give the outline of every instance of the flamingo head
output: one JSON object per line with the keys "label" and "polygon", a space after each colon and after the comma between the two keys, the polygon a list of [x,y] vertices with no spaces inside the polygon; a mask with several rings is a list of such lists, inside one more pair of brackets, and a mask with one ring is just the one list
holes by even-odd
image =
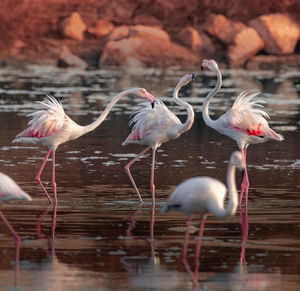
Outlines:
{"label": "flamingo head", "polygon": [[154,108],[155,97],[146,90],[147,89],[141,88],[137,88],[135,94],[141,97],[142,98],[144,98],[148,100],[151,104],[152,108]]}
{"label": "flamingo head", "polygon": [[211,59],[211,60],[204,59],[202,62],[202,63],[201,67],[204,68],[208,68],[210,70],[214,70],[212,71],[218,70],[218,64],[216,63],[217,62]]}
{"label": "flamingo head", "polygon": [[187,85],[187,84],[195,79],[195,75],[193,72],[192,74],[186,75],[185,76],[181,78],[179,82],[180,86],[184,86]]}
{"label": "flamingo head", "polygon": [[230,159],[230,164],[235,164],[242,172],[242,174],[245,170],[246,166],[241,152],[240,151],[236,151],[232,153]]}

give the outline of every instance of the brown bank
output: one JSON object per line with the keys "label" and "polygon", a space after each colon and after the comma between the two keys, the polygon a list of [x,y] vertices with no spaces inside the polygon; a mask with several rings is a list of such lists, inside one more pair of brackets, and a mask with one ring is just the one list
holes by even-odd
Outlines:
{"label": "brown bank", "polygon": [[179,1],[175,0],[133,1],[86,1],[72,0],[64,1],[52,0],[38,1],[4,0],[0,10],[0,24],[3,34],[0,50],[0,57],[5,62],[23,62],[53,63],[63,66],[79,67],[83,69],[92,68],[101,68],[110,66],[141,67],[155,66],[160,67],[172,66],[191,67],[199,65],[203,58],[212,57],[227,64],[231,67],[244,67],[258,68],[264,66],[268,67],[285,64],[294,66],[300,65],[299,24],[297,20],[300,10],[299,1],[269,1],[265,3],[253,1],[247,5],[233,1],[218,3],[221,1]]}

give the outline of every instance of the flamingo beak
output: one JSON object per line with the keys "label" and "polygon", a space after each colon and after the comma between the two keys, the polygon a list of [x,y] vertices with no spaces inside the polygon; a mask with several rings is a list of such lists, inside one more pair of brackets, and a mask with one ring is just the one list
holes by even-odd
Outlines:
{"label": "flamingo beak", "polygon": [[152,109],[154,109],[155,102],[154,100],[151,104]]}
{"label": "flamingo beak", "polygon": [[192,73],[192,81],[195,79],[195,75],[196,74]]}

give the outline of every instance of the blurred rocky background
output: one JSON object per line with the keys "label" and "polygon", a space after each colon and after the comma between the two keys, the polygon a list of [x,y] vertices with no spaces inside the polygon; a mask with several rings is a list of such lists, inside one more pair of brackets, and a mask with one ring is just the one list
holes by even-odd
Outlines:
{"label": "blurred rocky background", "polygon": [[142,67],[153,66],[157,67],[173,66],[192,67],[200,64],[203,58],[213,58],[231,67],[262,68],[281,65],[300,66],[300,0],[255,0],[247,1],[225,0],[117,0],[0,0],[0,27],[1,31],[0,54],[2,65],[9,63],[49,63],[61,66],[72,66],[87,69],[103,68],[109,66]]}

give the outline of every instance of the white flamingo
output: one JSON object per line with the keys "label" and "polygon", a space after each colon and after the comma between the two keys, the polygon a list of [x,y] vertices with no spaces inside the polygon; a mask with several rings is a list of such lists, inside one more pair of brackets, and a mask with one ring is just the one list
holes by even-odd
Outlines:
{"label": "white flamingo", "polygon": [[[263,107],[262,103],[266,103],[262,100],[253,100],[260,93],[249,94],[242,92],[236,99],[231,108],[224,114],[216,120],[212,120],[209,115],[209,103],[219,90],[222,84],[222,76],[217,64],[214,60],[203,60],[202,67],[214,71],[217,75],[217,83],[213,90],[208,94],[203,103],[202,114],[204,120],[207,125],[213,128],[220,133],[229,137],[236,141],[237,144],[242,153],[245,164],[246,166],[246,153],[247,147],[251,144],[261,143],[271,139],[279,141],[283,141],[283,137],[270,128],[266,119],[269,118],[268,114],[259,107]],[[247,208],[249,181],[247,171],[246,169],[241,188],[240,201],[240,206],[242,200],[243,194],[245,191],[246,200],[245,207]]]}
{"label": "white flamingo", "polygon": [[[0,202],[4,201],[17,200],[21,200],[32,201],[31,197],[18,186],[15,181],[5,174],[0,172]],[[0,210],[0,216],[12,234],[14,238],[17,246],[20,240],[20,239],[18,235],[11,225],[10,224],[2,212]]]}
{"label": "white flamingo", "polygon": [[199,235],[196,253],[196,257],[199,257],[201,242],[203,234],[206,216],[208,213],[212,213],[220,218],[227,218],[235,214],[238,204],[238,197],[235,180],[235,173],[236,167],[242,170],[246,169],[241,152],[236,151],[231,154],[227,174],[227,181],[229,200],[226,208],[224,205],[224,201],[227,190],[225,185],[221,182],[213,178],[205,176],[191,178],[181,183],[174,189],[162,211],[165,212],[172,210],[180,210],[188,216],[187,225],[184,242],[182,253],[182,259],[186,261],[186,256],[190,230],[190,227],[192,219],[192,214],[195,213],[200,214],[201,220],[201,225],[199,231]]}
{"label": "white flamingo", "polygon": [[138,111],[128,125],[134,124],[131,132],[127,138],[121,145],[133,144],[131,143],[144,145],[148,146],[125,166],[125,171],[128,175],[131,181],[133,186],[137,193],[140,203],[144,202],[143,201],[129,168],[143,155],[150,149],[152,148],[152,166],[150,184],[152,195],[152,202],[155,203],[154,167],[155,163],[155,155],[157,148],[161,146],[161,144],[167,142],[168,140],[177,138],[190,129],[194,121],[194,112],[192,106],[178,98],[178,93],[180,89],[194,79],[194,74],[186,75],[180,79],[175,88],[173,94],[173,99],[177,105],[184,107],[187,112],[187,119],[183,124],[178,117],[167,108],[162,101],[156,100],[155,105],[153,109],[144,102],[145,107]]}
{"label": "white flamingo", "polygon": [[148,100],[153,106],[154,97],[143,88],[131,88],[116,95],[97,119],[89,125],[81,126],[76,123],[66,115],[62,106],[55,98],[50,96],[42,102],[37,102],[42,105],[42,109],[27,115],[33,118],[28,123],[29,127],[19,134],[16,137],[13,142],[31,143],[44,145],[49,148],[40,169],[37,174],[36,179],[38,183],[42,188],[48,199],[49,203],[52,202],[50,197],[42,183],[40,177],[49,156],[52,150],[52,180],[55,204],[57,204],[57,200],[55,176],[55,152],[58,146],[63,143],[69,141],[74,140],[87,133],[97,128],[105,119],[112,108],[119,99],[129,94],[135,94],[140,97]]}

